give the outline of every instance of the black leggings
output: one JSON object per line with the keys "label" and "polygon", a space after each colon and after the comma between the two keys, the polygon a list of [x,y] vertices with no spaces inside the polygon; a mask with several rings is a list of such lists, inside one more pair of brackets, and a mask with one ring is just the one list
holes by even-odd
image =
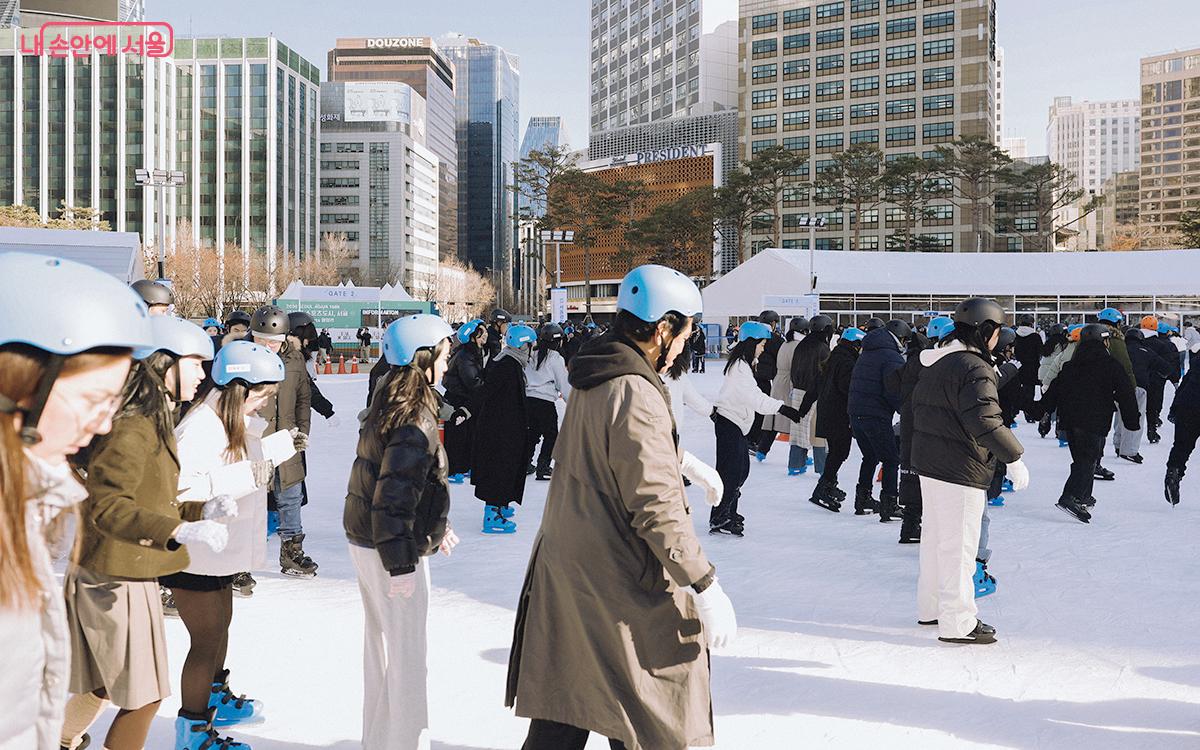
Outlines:
{"label": "black leggings", "polygon": [[741,487],[749,476],[750,467],[747,440],[738,426],[719,413],[714,419],[716,444],[716,469],[722,480],[725,489],[720,504],[710,511],[710,524],[716,524],[737,515]]}
{"label": "black leggings", "polygon": [[542,471],[550,469],[552,455],[558,434],[558,415],[555,402],[535,397],[526,397],[526,411],[528,420],[526,453],[527,463],[531,462],[539,440],[542,444],[536,465],[538,470]]}
{"label": "black leggings", "polygon": [[[576,727],[548,720],[538,719],[532,719],[526,739],[521,750],[583,750],[587,743],[590,731]],[[625,750],[626,746],[618,740],[609,739],[610,750]]]}
{"label": "black leggings", "polygon": [[228,634],[232,616],[232,587],[227,586],[217,591],[195,591],[178,588],[172,590],[180,617],[190,635],[190,648],[183,667],[181,682],[182,709],[192,714],[202,714],[207,711],[214,677],[223,670],[228,644]]}
{"label": "black leggings", "polygon": [[851,433],[848,429],[847,432],[833,437],[824,437],[828,445],[828,450],[823,473],[821,479],[836,486],[840,468],[850,455],[852,439]]}

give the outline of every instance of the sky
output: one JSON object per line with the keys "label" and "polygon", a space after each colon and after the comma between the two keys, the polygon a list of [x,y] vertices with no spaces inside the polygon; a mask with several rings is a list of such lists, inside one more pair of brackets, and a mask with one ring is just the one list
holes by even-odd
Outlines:
{"label": "sky", "polygon": [[[260,36],[272,33],[327,74],[326,54],[338,37],[389,36],[439,36],[452,30],[498,45],[519,56],[521,73],[520,117],[523,129],[531,116],[564,116],[572,146],[586,146],[589,98],[589,0],[399,0],[251,0],[147,0],[147,19],[169,21],[180,35]],[[1031,155],[1044,154],[1047,111],[1054,97],[1069,95],[1080,100],[1138,98],[1139,57],[1200,46],[1200,0],[998,0],[998,41],[1006,50],[1008,108],[1004,136],[1026,136]],[[735,7],[733,0],[711,0],[727,13]]]}

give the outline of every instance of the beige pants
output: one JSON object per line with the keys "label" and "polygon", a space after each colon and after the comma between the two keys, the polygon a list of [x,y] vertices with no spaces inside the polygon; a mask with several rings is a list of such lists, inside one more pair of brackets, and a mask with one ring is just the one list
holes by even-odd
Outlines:
{"label": "beige pants", "polygon": [[939,637],[960,638],[967,636],[976,626],[977,614],[972,577],[975,571],[982,517],[986,500],[985,491],[921,476],[920,481],[923,504],[918,587],[918,619],[924,621],[938,619]]}
{"label": "beige pants", "polygon": [[409,599],[398,596],[389,600],[390,577],[375,550],[350,545],[351,558],[357,574],[365,614],[364,665],[363,750],[413,750],[429,748],[427,690],[427,624],[430,584],[428,565],[423,559],[417,566],[415,591]]}

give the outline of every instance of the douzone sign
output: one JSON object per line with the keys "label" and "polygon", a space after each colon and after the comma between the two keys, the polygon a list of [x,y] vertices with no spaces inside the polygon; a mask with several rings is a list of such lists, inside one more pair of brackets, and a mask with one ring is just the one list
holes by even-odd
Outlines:
{"label": "douzone sign", "polygon": [[417,37],[402,37],[400,38],[371,38],[367,39],[366,44],[367,48],[406,48],[427,46],[425,38]]}

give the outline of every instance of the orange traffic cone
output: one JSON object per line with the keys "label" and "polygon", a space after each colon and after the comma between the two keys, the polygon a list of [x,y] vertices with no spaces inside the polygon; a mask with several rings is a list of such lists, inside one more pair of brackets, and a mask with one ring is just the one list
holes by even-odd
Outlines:
{"label": "orange traffic cone", "polygon": [[324,370],[323,374],[328,375],[333,375],[332,362],[330,358],[326,358]]}
{"label": "orange traffic cone", "polygon": [[342,375],[347,374],[345,366],[345,359],[344,354],[339,356],[339,363],[338,367],[337,374]]}
{"label": "orange traffic cone", "polygon": [[358,357],[353,357],[351,361],[351,367],[350,374],[359,374]]}

